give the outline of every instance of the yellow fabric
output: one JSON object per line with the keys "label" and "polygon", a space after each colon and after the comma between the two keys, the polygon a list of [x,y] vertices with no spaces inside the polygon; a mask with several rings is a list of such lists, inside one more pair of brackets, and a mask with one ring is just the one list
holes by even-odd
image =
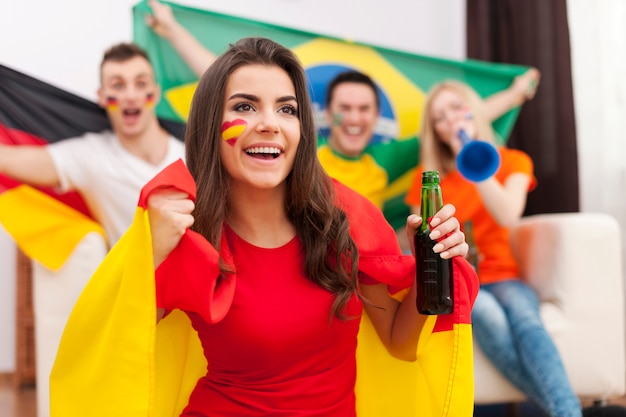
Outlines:
{"label": "yellow fabric", "polygon": [[206,373],[207,365],[199,339],[186,314],[176,309],[158,323],[157,327],[156,360],[156,379],[155,414],[150,414],[159,417],[170,417],[179,416],[186,405],[197,380]]}
{"label": "yellow fabric", "polygon": [[[51,375],[51,417],[135,417],[139,416],[174,417],[180,414],[198,378],[206,372],[206,364],[198,338],[185,314],[175,310],[156,326],[154,269],[152,263],[151,241],[147,216],[142,209],[138,209],[132,226],[111,251],[78,300],[66,327]],[[439,317],[431,316],[421,334],[417,353],[418,361],[411,363],[392,359],[384,349],[367,318],[363,318],[357,355],[357,411],[359,417],[460,417],[473,415],[473,361],[471,328],[470,324],[454,324],[449,332],[437,327]],[[462,294],[463,289],[455,289],[455,296]]]}
{"label": "yellow fabric", "polygon": [[75,248],[85,235],[91,232],[96,232],[104,236],[104,231],[100,225],[85,215],[48,195],[27,185],[19,185],[0,194],[0,222],[7,232],[15,241],[18,246],[28,257],[37,261],[51,270],[57,270],[63,265]]}
{"label": "yellow fabric", "polygon": [[400,360],[390,356],[378,336],[367,314],[363,314],[358,336],[357,363],[356,403],[358,416],[377,416],[412,417],[417,416],[418,404],[417,397],[419,393],[417,385],[417,377],[419,370],[419,363]]}
{"label": "yellow fabric", "polygon": [[474,381],[472,332],[470,324],[455,324],[452,331],[433,332],[437,316],[429,316],[420,336],[416,362],[407,362],[391,357],[378,337],[366,313],[362,318],[360,331],[358,336],[357,361],[357,383],[356,387],[357,407],[357,416],[362,417],[392,416],[397,417],[453,417],[472,416],[474,409]]}
{"label": "yellow fabric", "polygon": [[64,330],[50,378],[51,417],[74,417],[149,416],[154,415],[155,389],[154,357],[156,325],[156,301],[151,239],[147,213],[139,207],[136,212],[133,225],[111,250],[101,265],[89,281],[75,305]]}
{"label": "yellow fabric", "polygon": [[352,189],[368,199],[380,209],[382,209],[387,188],[388,182],[388,175],[386,171],[378,165],[372,156],[368,154],[364,154],[357,159],[347,159],[335,154],[328,145],[323,145],[318,148],[318,158],[321,164],[329,176],[348,186]]}

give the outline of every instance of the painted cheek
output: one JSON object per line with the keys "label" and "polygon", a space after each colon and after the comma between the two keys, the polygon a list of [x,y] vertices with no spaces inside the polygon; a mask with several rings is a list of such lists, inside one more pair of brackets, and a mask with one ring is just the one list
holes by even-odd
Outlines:
{"label": "painted cheek", "polygon": [[150,108],[154,107],[155,105],[155,97],[154,93],[148,93],[146,96],[145,107]]}
{"label": "painted cheek", "polygon": [[340,126],[342,123],[344,118],[344,114],[342,113],[332,113],[332,125],[336,126]]}
{"label": "painted cheek", "polygon": [[244,132],[247,127],[247,121],[240,119],[234,119],[236,120],[224,122],[221,128],[222,137],[229,145],[234,146],[239,136]]}
{"label": "painted cheek", "polygon": [[110,96],[106,98],[106,106],[107,110],[111,111],[115,111],[119,110],[119,104],[117,98],[112,96]]}
{"label": "painted cheek", "polygon": [[464,119],[469,120],[473,119],[473,114],[470,108],[466,106],[461,109],[462,114]]}

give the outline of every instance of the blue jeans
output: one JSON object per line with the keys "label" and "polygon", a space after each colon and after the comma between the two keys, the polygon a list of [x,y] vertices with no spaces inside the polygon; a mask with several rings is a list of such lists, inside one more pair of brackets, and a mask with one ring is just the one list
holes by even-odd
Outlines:
{"label": "blue jeans", "polygon": [[540,318],[538,297],[528,285],[517,278],[501,282],[482,285],[479,292],[472,311],[473,335],[485,355],[507,379],[550,416],[559,417],[581,417],[581,404],[572,389],[557,349]]}

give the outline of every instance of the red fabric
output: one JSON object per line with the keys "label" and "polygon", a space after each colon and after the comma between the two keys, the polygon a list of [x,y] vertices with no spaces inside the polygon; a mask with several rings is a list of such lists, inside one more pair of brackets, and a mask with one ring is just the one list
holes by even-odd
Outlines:
{"label": "red fabric", "polygon": [[471,324],[471,311],[479,289],[479,282],[476,273],[467,260],[459,256],[453,258],[453,283],[454,289],[453,298],[454,304],[452,314],[438,315],[433,332],[451,331],[454,324]]}
{"label": "red fabric", "polygon": [[[194,416],[211,409],[210,416],[254,416],[263,415],[280,416],[297,415],[349,417],[355,415],[354,389],[356,374],[355,353],[359,319],[343,321],[333,317],[329,324],[332,295],[306,278],[303,269],[304,256],[300,242],[297,237],[282,247],[269,249],[255,247],[241,239],[227,227],[225,233],[229,250],[233,256],[238,277],[237,288],[229,313],[218,323],[210,325],[196,314],[189,314],[193,327],[197,330],[209,364],[210,372],[200,380],[193,393],[183,416]],[[347,314],[360,317],[362,306],[355,296],[348,305]]]}
{"label": "red fabric", "polygon": [[[214,323],[222,319],[229,310],[235,290],[235,276],[220,276],[219,263],[219,254],[211,244],[200,234],[188,229],[178,245],[159,266],[156,272],[157,306],[170,310],[175,308],[196,313],[209,323]],[[175,188],[188,194],[191,199],[195,202],[196,192],[195,182],[182,160],[178,160],[167,167],[152,180],[143,187],[139,199],[138,206],[145,209],[147,205],[147,200],[153,191],[163,188]]]}
{"label": "red fabric", "polygon": [[37,136],[27,132],[21,130],[9,128],[0,123],[0,143],[16,145],[44,145],[48,143]]}
{"label": "red fabric", "polygon": [[[298,237],[282,247],[273,249],[257,248],[238,237],[226,226],[221,246],[222,254],[236,269],[229,277],[219,276],[217,252],[197,233],[188,231],[177,248],[157,269],[157,306],[169,309],[178,308],[186,312],[199,336],[211,371],[197,383],[183,416],[191,416],[210,409],[212,416],[307,415],[347,417],[355,415],[356,346],[362,306],[355,295],[348,304],[346,314],[354,319],[342,320],[330,315],[333,298],[330,293],[306,278],[303,270],[304,256]],[[415,267],[413,257],[402,255],[393,230],[384,220],[380,211],[364,198],[337,182],[337,204],[349,212],[352,235],[356,242],[360,256],[359,268],[361,275],[392,285],[399,289],[407,287],[413,282]],[[160,187],[173,186],[195,197],[193,180],[182,161],[170,166],[144,188],[139,205],[145,207],[149,194]]]}
{"label": "red fabric", "polygon": [[9,177],[0,174],[0,193],[14,188],[22,184],[19,182]]}
{"label": "red fabric", "polygon": [[174,188],[187,193],[193,202],[196,198],[196,186],[195,181],[186,167],[183,161],[179,159],[165,168],[142,188],[137,206],[147,209],[147,201],[149,197],[155,190],[167,188]]}
{"label": "red fabric", "polygon": [[[338,181],[334,180],[337,197],[337,205],[345,211],[350,223],[350,233],[359,250],[359,271],[374,280],[363,283],[376,283],[380,282],[388,284],[392,294],[402,289],[410,287],[415,277],[415,261],[412,255],[403,255],[398,243],[394,230],[388,223],[379,209],[367,199]],[[394,271],[391,275],[389,271]]]}

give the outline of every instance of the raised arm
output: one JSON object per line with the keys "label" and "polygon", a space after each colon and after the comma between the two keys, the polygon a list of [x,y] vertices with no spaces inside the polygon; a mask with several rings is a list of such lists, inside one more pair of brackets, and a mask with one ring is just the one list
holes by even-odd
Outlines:
{"label": "raised arm", "polygon": [[523,74],[516,77],[510,87],[504,90],[490,96],[485,99],[485,109],[488,120],[492,121],[498,118],[510,110],[533,98],[536,92],[540,79],[540,72],[535,68],[531,68]]}
{"label": "raised arm", "polygon": [[15,145],[6,145],[0,144],[0,174],[6,175],[24,183],[35,186],[56,186],[60,185],[59,178],[52,158],[45,146]]}
{"label": "raised arm", "polygon": [[511,227],[519,220],[522,215],[526,205],[529,186],[531,179],[529,176],[523,173],[512,173],[502,184],[493,177],[476,184],[478,190],[485,206],[497,223],[505,227]]}
{"label": "raised arm", "polygon": [[[187,228],[193,224],[193,217],[191,213],[194,207],[193,201],[188,198],[188,194],[183,192],[172,189],[163,189],[153,193],[148,199],[148,213],[152,240],[153,258],[155,269],[165,260],[170,253],[178,244],[185,232]],[[165,316],[165,309],[161,308],[157,308],[157,315],[156,319],[158,323]]]}
{"label": "raised arm", "polygon": [[201,77],[204,72],[212,63],[216,57],[212,52],[207,49],[185,28],[176,20],[169,5],[161,3],[157,0],[150,0],[149,4],[154,14],[146,16],[146,23],[150,27],[159,35],[169,42],[181,57],[185,61],[198,77]]}
{"label": "raised arm", "polygon": [[[383,284],[375,285],[361,285],[362,295],[374,305],[364,303],[364,307],[381,340],[391,354],[400,359],[411,361],[415,360],[417,345],[420,333],[427,316],[418,314],[416,306],[416,286],[414,282],[408,293],[400,303],[389,295],[387,286]],[[434,248],[442,257],[447,259],[456,256],[466,256],[468,249],[463,233],[461,232],[458,220],[454,217],[455,209],[453,205],[445,205],[433,218],[430,223],[432,227],[431,237],[439,242]],[[412,215],[407,218],[406,233],[412,243],[412,236],[423,220],[417,215]],[[413,254],[414,249],[411,242]]]}

